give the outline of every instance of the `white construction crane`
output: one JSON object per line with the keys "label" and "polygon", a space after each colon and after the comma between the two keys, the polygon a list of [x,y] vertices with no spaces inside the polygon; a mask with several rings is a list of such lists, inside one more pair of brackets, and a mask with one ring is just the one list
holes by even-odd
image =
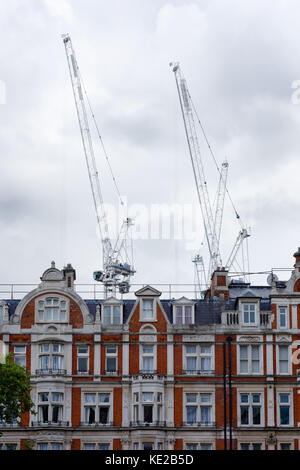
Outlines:
{"label": "white construction crane", "polygon": [[[132,261],[127,249],[127,237],[129,228],[133,221],[129,217],[124,220],[117,238],[113,244],[110,238],[107,221],[95,157],[84,96],[86,97],[90,110],[91,108],[84,89],[71,39],[68,34],[63,34],[63,39],[69,70],[77,114],[83,147],[92,193],[93,201],[96,213],[97,223],[102,244],[103,264],[103,269],[100,271],[95,271],[93,275],[95,280],[103,283],[106,297],[108,293],[115,294],[118,287],[120,293],[127,293],[129,290],[129,279],[135,272]],[[98,128],[95,122],[97,132]],[[98,131],[98,136],[101,138]]]}
{"label": "white construction crane", "polygon": [[[210,257],[207,278],[208,283],[213,272],[222,266],[222,262],[220,252],[220,239],[224,205],[225,193],[228,192],[226,185],[228,169],[228,163],[225,161],[219,171],[220,175],[214,211],[214,216],[210,200],[204,170],[198,138],[195,125],[194,112],[194,108],[186,81],[180,68],[179,63],[171,63],[170,65],[174,73],[184,124],[185,131],[196,185],[197,192],[204,224],[205,235],[208,247]],[[227,269],[230,269],[244,239],[250,235],[244,227],[239,234],[226,266]],[[203,259],[196,256],[195,267],[198,263],[203,264]],[[205,139],[212,154],[212,151],[200,122]],[[239,219],[237,212],[236,217]]]}

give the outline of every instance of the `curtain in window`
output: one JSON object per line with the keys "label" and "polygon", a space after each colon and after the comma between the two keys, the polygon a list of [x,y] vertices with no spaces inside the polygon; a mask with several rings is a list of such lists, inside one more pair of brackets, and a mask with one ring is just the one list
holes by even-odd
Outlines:
{"label": "curtain in window", "polygon": [[182,306],[176,306],[175,309],[175,323],[178,324],[182,324]]}
{"label": "curtain in window", "polygon": [[52,421],[53,423],[57,423],[61,421],[62,419],[62,407],[60,406],[53,406],[52,409]]}
{"label": "curtain in window", "polygon": [[95,423],[95,407],[86,407],[85,410],[85,419],[86,423],[90,424]]}
{"label": "curtain in window", "polygon": [[48,370],[49,368],[49,356],[41,356],[41,369],[44,370]]}
{"label": "curtain in window", "polygon": [[201,410],[200,414],[201,420],[201,424],[207,424],[211,423],[211,407],[205,406],[201,406]]}
{"label": "curtain in window", "polygon": [[39,407],[39,420],[44,423],[48,422],[48,405],[44,405]]}
{"label": "curtain in window", "polygon": [[201,371],[210,371],[211,369],[211,358],[209,357],[204,357],[206,358],[201,358]]}
{"label": "curtain in window", "polygon": [[187,415],[187,423],[190,424],[196,424],[197,407],[195,406],[188,406],[186,407]]}
{"label": "curtain in window", "polygon": [[57,371],[61,369],[61,356],[59,356],[53,355],[52,362],[52,369]]}
{"label": "curtain in window", "polygon": [[254,373],[258,373],[259,371],[260,360],[259,357],[259,346],[252,346],[252,372]]}
{"label": "curtain in window", "polygon": [[196,357],[187,357],[186,362],[187,367],[187,371],[191,372],[195,372],[197,368],[196,361]]}
{"label": "curtain in window", "polygon": [[144,357],[143,360],[143,371],[148,372],[152,372],[153,370],[153,358],[151,357]]}
{"label": "curtain in window", "polygon": [[190,306],[185,306],[185,323],[188,324],[192,324],[192,307]]}

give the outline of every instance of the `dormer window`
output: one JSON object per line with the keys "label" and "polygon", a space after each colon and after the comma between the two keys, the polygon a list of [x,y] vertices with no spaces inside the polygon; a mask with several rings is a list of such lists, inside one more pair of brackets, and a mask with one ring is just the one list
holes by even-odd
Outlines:
{"label": "dormer window", "polygon": [[118,300],[114,298],[110,298],[103,302],[102,307],[102,324],[105,325],[118,325],[122,324],[122,303]]}
{"label": "dormer window", "polygon": [[121,306],[119,305],[111,306],[113,305],[105,305],[103,308],[103,324],[108,324],[119,325],[121,322]]}
{"label": "dormer window", "polygon": [[179,325],[187,324],[187,325],[195,323],[194,318],[194,302],[184,297],[181,298],[173,303],[173,323]]}
{"label": "dormer window", "polygon": [[152,321],[156,319],[155,310],[155,304],[154,299],[150,299],[149,298],[145,299],[142,299],[141,305],[142,303],[141,314],[141,319],[145,321]]}
{"label": "dormer window", "polygon": [[57,323],[61,322],[63,323],[68,321],[67,315],[68,307],[68,301],[66,298],[52,297],[46,297],[42,299],[39,298],[36,305],[37,309],[37,322],[52,323]]}
{"label": "dormer window", "polygon": [[251,326],[251,325],[255,325],[257,324],[256,315],[257,308],[257,304],[252,302],[253,303],[242,303],[242,314],[243,324]]}
{"label": "dormer window", "polygon": [[190,305],[181,305],[179,306],[175,306],[175,323],[178,324],[191,324],[193,323],[192,318],[192,306]]}
{"label": "dormer window", "polygon": [[146,321],[147,320],[153,319],[154,314],[153,303],[153,299],[144,299],[143,302],[143,317]]}

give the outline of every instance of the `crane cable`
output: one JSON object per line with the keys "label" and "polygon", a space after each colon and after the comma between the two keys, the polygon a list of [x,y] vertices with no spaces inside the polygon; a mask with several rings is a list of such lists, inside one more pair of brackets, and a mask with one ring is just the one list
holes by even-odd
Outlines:
{"label": "crane cable", "polygon": [[[189,92],[189,90],[187,90],[191,103],[202,132],[207,145],[214,162],[218,172],[219,172],[220,176],[221,177],[222,177],[220,168],[219,167],[215,156],[207,137],[205,132],[201,121],[199,117],[193,101],[191,96]],[[225,185],[225,189],[230,201],[236,216],[241,226],[242,229],[243,227],[242,220],[239,214],[238,213],[236,208],[234,204],[226,184]]]}
{"label": "crane cable", "polygon": [[96,130],[99,140],[101,144],[102,148],[107,164],[109,168],[112,179],[119,198],[120,202],[123,207],[124,203],[122,199],[116,179],[113,172],[112,167],[109,160],[108,155],[105,148],[102,137],[100,133],[98,125],[89,99],[80,73],[79,70],[78,70],[82,86],[88,105],[91,114]]}

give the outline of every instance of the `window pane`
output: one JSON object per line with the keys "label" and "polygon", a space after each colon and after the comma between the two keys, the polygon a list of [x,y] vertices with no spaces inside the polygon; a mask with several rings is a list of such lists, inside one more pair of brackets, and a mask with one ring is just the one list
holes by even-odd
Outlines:
{"label": "window pane", "polygon": [[194,357],[187,357],[186,361],[187,371],[196,371],[196,358]]}
{"label": "window pane", "polygon": [[204,424],[209,424],[211,421],[211,407],[205,406],[201,406],[201,414],[200,412],[201,419],[201,423]]}
{"label": "window pane", "polygon": [[152,423],[153,421],[153,415],[152,410],[153,412],[153,406],[151,405],[145,405],[143,406],[144,410],[144,422]]}
{"label": "window pane", "polygon": [[51,443],[51,450],[62,450],[62,444],[58,443]]}
{"label": "window pane", "polygon": [[88,358],[79,357],[78,360],[78,371],[81,372],[87,372],[88,370]]}
{"label": "window pane", "polygon": [[63,397],[63,394],[61,393],[52,393],[52,401],[57,402],[61,402]]}
{"label": "window pane", "polygon": [[42,402],[48,401],[48,396],[49,396],[48,392],[44,392],[46,393],[40,393],[39,396],[39,400]]}
{"label": "window pane", "polygon": [[188,345],[190,346],[186,346],[186,354],[195,354],[196,352],[196,346],[194,345]]}
{"label": "window pane", "polygon": [[113,324],[120,324],[120,306],[113,306]]}
{"label": "window pane", "polygon": [[187,324],[191,324],[192,322],[192,307],[190,306],[185,306],[185,323]]}
{"label": "window pane", "polygon": [[99,412],[99,422],[102,424],[107,424],[108,422],[109,411],[109,407],[100,407]]}
{"label": "window pane", "polygon": [[288,346],[279,346],[279,359],[282,360],[287,360],[288,358]]}
{"label": "window pane", "polygon": [[247,406],[242,406],[240,407],[241,411],[241,423],[242,425],[249,424],[249,407]]}
{"label": "window pane", "polygon": [[196,403],[197,399],[197,394],[191,393],[187,394],[186,395],[186,399],[187,403]]}
{"label": "window pane", "polygon": [[280,394],[280,403],[289,403],[289,394]]}
{"label": "window pane", "polygon": [[253,414],[253,424],[255,425],[259,425],[260,423],[260,412],[261,408],[258,406],[253,406],[253,410],[252,408]]}
{"label": "window pane", "polygon": [[143,354],[153,354],[153,347],[152,345],[148,346],[150,345],[143,345]]}
{"label": "window pane", "polygon": [[106,324],[110,324],[111,322],[111,306],[104,306],[104,310],[103,323]]}
{"label": "window pane", "polygon": [[144,392],[143,395],[143,401],[150,402],[148,401],[153,401],[153,393],[151,392]]}
{"label": "window pane", "polygon": [[248,359],[248,346],[240,346],[240,358],[244,360]]}
{"label": "window pane", "polygon": [[200,367],[201,371],[205,372],[206,371],[210,371],[211,369],[211,358],[209,357],[204,357],[206,358],[201,358],[200,365]]}
{"label": "window pane", "polygon": [[178,324],[182,324],[182,306],[176,306],[175,309],[175,323]]}
{"label": "window pane", "polygon": [[109,354],[116,354],[117,350],[117,347],[115,346],[107,346],[106,349],[106,353]]}
{"label": "window pane", "polygon": [[99,402],[104,403],[108,403],[110,399],[110,394],[108,393],[100,393],[99,396]]}
{"label": "window pane", "polygon": [[87,354],[88,352],[88,346],[78,346],[78,354]]}
{"label": "window pane", "polygon": [[85,403],[95,403],[95,394],[85,394]]}
{"label": "window pane", "polygon": [[261,445],[262,447],[261,443],[253,443],[253,450],[261,450]]}
{"label": "window pane", "polygon": [[201,403],[210,403],[211,401],[211,394],[202,394],[201,393],[200,398]]}
{"label": "window pane", "polygon": [[143,357],[143,371],[150,372],[154,371],[153,370],[153,358],[151,357]]}
{"label": "window pane", "polygon": [[106,361],[107,367],[107,371],[110,372],[116,372],[116,358],[114,357],[107,357]]}
{"label": "window pane", "polygon": [[84,444],[84,450],[95,450],[96,448],[96,444]]}
{"label": "window pane", "polygon": [[248,403],[249,397],[249,395],[247,394],[241,394],[241,403]]}
{"label": "window pane", "polygon": [[280,424],[284,425],[288,425],[290,420],[289,415],[289,406],[280,406]]}
{"label": "window pane", "polygon": [[197,407],[195,406],[188,406],[186,407],[187,415],[187,423],[190,424],[194,424],[196,423]]}
{"label": "window pane", "polygon": [[143,318],[146,319],[152,319],[153,317],[153,299],[144,299],[143,302]]}

